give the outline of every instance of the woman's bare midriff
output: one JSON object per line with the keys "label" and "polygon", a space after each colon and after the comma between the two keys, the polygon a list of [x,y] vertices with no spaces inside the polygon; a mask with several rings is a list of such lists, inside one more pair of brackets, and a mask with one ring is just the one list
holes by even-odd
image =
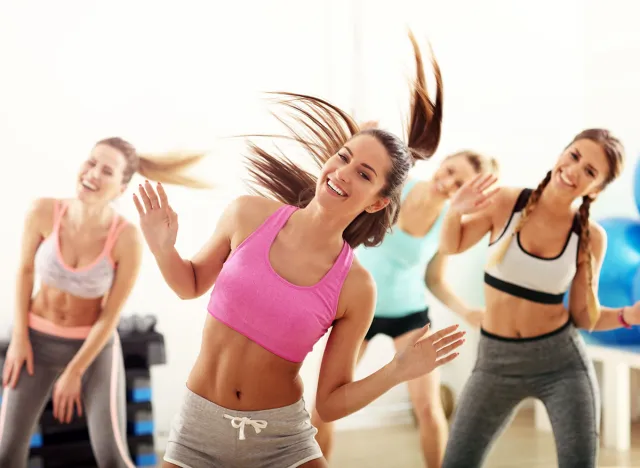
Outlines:
{"label": "woman's bare midriff", "polygon": [[34,298],[32,299],[30,312],[47,320],[59,326],[68,327],[82,327],[94,325],[100,315],[102,308],[102,298],[90,299],[79,298],[43,284]]}
{"label": "woman's bare midriff", "polygon": [[565,325],[569,318],[568,312],[562,304],[544,304],[536,303],[512,296],[496,290],[489,286],[485,286],[486,312],[482,326],[484,330],[492,334],[508,338],[531,338],[549,333]]}
{"label": "woman's bare midriff", "polygon": [[290,405],[298,401],[303,396],[303,385],[299,373],[301,365],[280,358],[209,315],[207,315],[204,327],[200,352],[195,364],[188,378],[187,387],[196,394],[224,408],[240,411],[251,411],[278,408]]}

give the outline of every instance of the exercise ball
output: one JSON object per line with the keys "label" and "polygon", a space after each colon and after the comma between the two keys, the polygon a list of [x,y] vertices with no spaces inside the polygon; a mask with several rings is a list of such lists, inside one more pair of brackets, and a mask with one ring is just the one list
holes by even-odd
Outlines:
{"label": "exercise ball", "polygon": [[633,303],[640,301],[640,269],[638,269],[635,274],[632,280],[631,289],[631,296]]}
{"label": "exercise ball", "polygon": [[636,206],[640,213],[640,157],[636,164],[634,174],[634,187],[633,187]]}
{"label": "exercise ball", "polygon": [[[442,404],[446,419],[449,420],[453,414],[455,403],[455,399],[453,390],[449,386],[445,384],[440,384],[440,399]],[[412,416],[413,422],[416,427],[419,425],[418,418],[415,412],[415,408],[412,408]]]}
{"label": "exercise ball", "polygon": [[[632,291],[631,284],[627,287],[618,283],[607,283],[601,280],[599,283],[598,295],[598,299],[601,305],[607,307],[622,307],[626,305],[630,305],[635,302],[632,297]],[[564,294],[563,304],[565,308],[569,309],[570,290]]]}
{"label": "exercise ball", "polygon": [[599,221],[607,235],[607,247],[600,274],[600,285],[607,285],[622,284],[630,288],[633,278],[636,272],[640,267],[640,223],[635,220],[620,218],[610,218]]}
{"label": "exercise ball", "polygon": [[455,399],[454,394],[451,388],[445,384],[441,384],[440,389],[440,394],[441,400],[445,414],[448,421],[453,414],[455,403]]}

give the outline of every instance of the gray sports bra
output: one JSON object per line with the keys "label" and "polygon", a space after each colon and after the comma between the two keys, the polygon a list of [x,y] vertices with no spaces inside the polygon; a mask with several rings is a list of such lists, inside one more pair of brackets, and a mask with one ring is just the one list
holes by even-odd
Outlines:
{"label": "gray sports bra", "polygon": [[52,233],[41,243],[35,256],[35,271],[41,278],[43,283],[77,297],[90,299],[104,296],[111,288],[115,274],[115,265],[111,256],[112,249],[119,235],[128,222],[118,223],[119,217],[115,216],[109,231],[103,250],[91,264],[78,268],[73,268],[65,264],[60,249],[59,232],[62,219],[67,208],[66,203],[56,200],[54,210],[54,224]]}

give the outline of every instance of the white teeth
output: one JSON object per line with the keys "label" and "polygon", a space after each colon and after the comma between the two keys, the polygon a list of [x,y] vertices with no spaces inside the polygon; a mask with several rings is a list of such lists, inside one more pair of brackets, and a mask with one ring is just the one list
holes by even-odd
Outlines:
{"label": "white teeth", "polygon": [[559,175],[562,181],[566,184],[572,187],[574,187],[574,184],[564,176],[563,172],[560,172]]}
{"label": "white teeth", "polygon": [[337,187],[336,187],[329,179],[327,183],[330,188],[341,196],[345,196],[345,193]]}
{"label": "white teeth", "polygon": [[99,189],[93,184],[88,181],[84,180],[82,182],[83,187],[84,187],[92,191],[95,191]]}

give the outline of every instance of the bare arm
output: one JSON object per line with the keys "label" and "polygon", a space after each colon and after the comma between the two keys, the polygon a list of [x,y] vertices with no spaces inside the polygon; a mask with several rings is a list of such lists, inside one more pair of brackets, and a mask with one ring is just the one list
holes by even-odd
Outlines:
{"label": "bare arm", "polygon": [[361,409],[401,382],[411,380],[432,371],[436,367],[454,359],[458,354],[448,354],[462,344],[463,333],[454,333],[457,326],[449,327],[426,338],[422,338],[428,331],[428,327],[413,332],[411,341],[405,349],[399,351],[391,362],[369,376],[359,381],[353,381],[358,351],[372,320],[375,301],[375,286],[369,273],[360,266],[351,271],[343,289],[348,288],[346,313],[334,325],[323,356],[316,400],[316,409],[323,420],[329,422],[342,418]]}
{"label": "bare arm", "polygon": [[479,242],[493,227],[493,206],[489,206],[482,211],[466,216],[463,221],[463,215],[451,209],[446,213],[443,224],[440,240],[440,251],[448,255],[461,253],[467,250]]}
{"label": "bare arm", "polygon": [[212,286],[217,278],[231,250],[232,238],[237,231],[241,216],[253,207],[255,197],[243,196],[237,199],[227,206],[220,218],[212,236],[191,260],[182,258],[174,247],[169,250],[154,254],[157,263],[166,282],[181,299],[191,299],[199,297],[206,293]]}
{"label": "bare arm", "polygon": [[28,313],[30,309],[34,283],[35,269],[34,262],[36,253],[43,239],[43,225],[53,218],[53,208],[55,201],[51,199],[38,199],[31,206],[26,216],[24,223],[21,245],[20,258],[16,281],[16,301],[14,317],[13,338],[18,339],[28,337]]}
{"label": "bare arm", "polygon": [[[588,265],[586,261],[580,261],[571,288],[569,300],[569,310],[574,323],[580,328],[590,330],[591,326],[587,305],[587,290],[588,286],[587,277],[587,271]],[[596,223],[591,223],[590,226],[591,249],[593,257],[593,278],[591,287],[596,298],[598,296],[598,283],[599,276],[606,250],[607,239],[605,230]],[[593,329],[596,330],[607,330],[619,328],[622,326],[618,320],[618,315],[622,308],[600,307],[600,316]],[[583,255],[580,251],[581,259]]]}
{"label": "bare arm", "polygon": [[[321,418],[327,422],[337,420],[366,406],[399,383],[389,363],[366,378],[357,382],[353,382],[358,352],[373,318],[376,294],[375,284],[369,273],[362,268],[354,269],[348,276],[349,288],[361,294],[359,307],[347,310],[342,318],[335,323],[326,346],[321,366],[316,401],[316,408]],[[354,287],[354,283],[361,286]],[[347,286],[345,281],[344,292]]]}
{"label": "bare arm", "polygon": [[451,200],[450,207],[445,215],[440,238],[440,251],[445,254],[455,254],[465,251],[477,243],[489,232],[493,229],[494,217],[497,204],[499,206],[504,198],[503,191],[498,188],[489,189],[498,180],[493,174],[479,174],[467,182],[459,189]]}
{"label": "bare arm", "polygon": [[447,256],[440,252],[437,252],[428,264],[425,276],[425,282],[428,288],[435,297],[450,310],[464,318],[466,317],[469,311],[469,307],[453,292],[448,283],[444,278],[447,260]]}
{"label": "bare arm", "polygon": [[120,235],[114,247],[113,256],[117,266],[113,284],[107,296],[98,320],[93,325],[89,334],[80,348],[67,366],[66,372],[82,376],[104,347],[107,342],[113,335],[114,331],[118,324],[121,311],[135,284],[140,268],[142,253],[142,243],[139,232],[135,226],[129,224]]}

